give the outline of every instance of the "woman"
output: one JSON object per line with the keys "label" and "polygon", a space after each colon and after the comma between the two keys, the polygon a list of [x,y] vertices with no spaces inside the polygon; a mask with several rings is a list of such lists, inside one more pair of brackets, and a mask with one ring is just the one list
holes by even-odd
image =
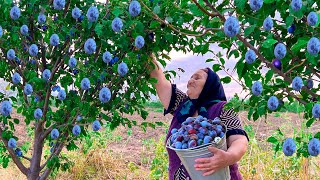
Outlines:
{"label": "woman", "polygon": [[[200,115],[212,119],[216,117],[220,117],[221,121],[227,126],[227,152],[213,147],[208,147],[208,150],[212,152],[214,156],[207,158],[200,158],[196,159],[195,169],[203,172],[204,176],[210,175],[220,169],[229,166],[231,179],[234,180],[242,179],[237,163],[242,157],[247,149],[249,139],[246,133],[243,129],[238,115],[231,109],[223,109],[223,105],[226,103],[226,99],[224,91],[218,75],[209,68],[201,69],[197,70],[191,77],[187,85],[187,90],[186,94],[177,88],[175,84],[172,84],[166,79],[164,74],[153,55],[152,57],[152,61],[156,68],[151,71],[150,76],[157,79],[158,81],[155,85],[158,96],[164,108],[164,115],[171,113],[173,117],[166,139],[167,140],[171,134],[171,130],[174,128],[180,129],[182,122],[188,117],[192,116],[193,117]],[[191,179],[176,153],[172,150],[167,148],[169,156],[169,179]]]}

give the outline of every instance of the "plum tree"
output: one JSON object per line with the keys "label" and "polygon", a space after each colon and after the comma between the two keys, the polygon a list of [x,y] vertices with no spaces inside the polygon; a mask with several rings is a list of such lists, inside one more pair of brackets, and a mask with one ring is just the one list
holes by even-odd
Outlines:
{"label": "plum tree", "polygon": [[288,33],[293,34],[295,30],[295,25],[293,23],[288,29]]}
{"label": "plum tree", "polygon": [[281,59],[285,57],[286,53],[286,46],[282,43],[278,43],[275,48],[274,50],[274,54],[277,59]]}
{"label": "plum tree", "polygon": [[[153,66],[149,57],[152,52],[164,67],[167,60],[172,60],[167,54],[173,50],[203,55],[207,53],[212,54],[207,62],[216,61],[212,68],[215,72],[226,71],[226,59],[233,57],[237,59],[235,70],[238,76],[234,78],[248,94],[249,103],[248,112],[248,119],[256,120],[273,112],[283,110],[285,102],[292,103],[296,100],[305,106],[304,115],[305,122],[308,128],[320,117],[319,105],[319,89],[317,78],[319,78],[318,48],[319,20],[311,27],[316,18],[307,17],[310,12],[318,12],[319,3],[315,1],[302,2],[297,0],[293,0],[291,6],[287,1],[265,0],[242,1],[238,0],[213,3],[206,0],[174,1],[168,0],[110,1],[106,4],[92,1],[42,1],[38,0],[28,1],[15,1],[13,6],[7,0],[2,4],[0,18],[0,47],[1,51],[0,70],[0,77],[12,83],[10,89],[19,91],[16,99],[0,95],[1,107],[0,122],[5,125],[0,128],[2,144],[0,149],[2,166],[6,167],[11,159],[28,179],[46,179],[53,170],[57,170],[69,162],[59,160],[61,151],[65,148],[71,150],[78,148],[76,142],[88,136],[87,132],[109,126],[112,130],[120,125],[131,127],[138,122],[122,117],[125,112],[131,113],[138,112],[145,120],[148,113],[144,110],[141,104],[151,97],[149,93],[156,94],[154,85],[157,81],[149,76]],[[25,144],[17,136],[15,125],[20,122],[11,117],[12,109],[23,116],[26,125],[33,127],[34,133],[32,147],[19,148]],[[189,137],[186,130],[177,131],[194,142],[190,143],[183,142],[181,148],[194,147],[205,134],[197,133],[197,130],[217,136],[212,140],[217,142],[223,132],[217,128],[214,132],[208,128],[204,129],[199,123],[190,131],[199,138]],[[320,139],[320,133],[307,133],[302,135],[294,135],[297,140],[297,156],[309,156],[306,146],[310,136]],[[309,79],[315,82],[311,89],[305,84],[297,93],[290,84],[297,75],[305,82]],[[17,140],[17,147],[23,151],[23,155],[18,157],[14,149],[8,148],[8,142],[11,137]],[[280,151],[286,135],[282,135],[280,139],[271,138],[267,141],[274,143],[276,151]],[[261,82],[263,91],[256,97],[250,89],[256,81]],[[245,54],[250,49],[255,53],[256,58],[253,64],[246,63]],[[220,53],[216,53],[210,49],[212,42],[226,50],[226,58]],[[52,148],[47,146],[53,139],[50,135],[54,128],[60,133]],[[117,71],[123,61],[128,67],[124,77]],[[82,89],[81,82],[86,77],[90,79],[90,88],[86,90]],[[274,23],[269,32],[263,23],[269,16]],[[55,33],[60,38],[56,46],[51,45],[50,37]],[[73,136],[72,129],[78,124],[82,130],[78,136]],[[177,71],[166,71],[165,76],[168,80],[177,75]],[[42,117],[36,120],[33,113],[39,107],[43,113]],[[52,73],[47,80],[42,78],[42,72],[47,69]],[[28,35],[23,35],[19,29],[24,25],[28,26]],[[152,123],[144,122],[138,125],[143,128],[156,126]],[[77,59],[76,67],[69,66],[70,57]],[[227,76],[220,79],[222,83],[230,83],[231,77]],[[19,73],[22,80],[13,82],[14,73]],[[21,157],[30,162],[29,166],[21,163]],[[226,107],[240,108],[229,102]],[[137,45],[135,41],[138,36],[142,37]],[[46,154],[46,149],[50,150],[52,154]],[[103,56],[108,51],[111,55]],[[77,121],[79,114],[82,120]],[[50,108],[53,104],[57,108]],[[32,154],[30,158],[24,156]],[[279,12],[279,17],[274,16]]]}
{"label": "plum tree", "polygon": [[21,77],[19,73],[15,72],[12,77],[12,82],[15,84],[17,84],[21,82]]}
{"label": "plum tree", "polygon": [[301,77],[298,76],[294,78],[292,82],[292,88],[297,91],[300,91],[303,85],[303,81]]}
{"label": "plum tree", "polygon": [[308,41],[307,48],[308,52],[312,55],[317,55],[319,53],[320,49],[320,42],[318,38],[314,37],[313,37]]}
{"label": "plum tree", "polygon": [[128,67],[126,63],[122,62],[121,62],[118,67],[118,72],[121,77],[125,76],[126,75],[128,71]]}
{"label": "plum tree", "polygon": [[93,54],[96,50],[96,41],[95,43],[94,39],[90,38],[85,42],[84,46],[85,52],[90,55],[91,54]]}
{"label": "plum tree", "polygon": [[75,125],[72,130],[72,133],[76,136],[77,136],[81,133],[81,129],[79,125]]}
{"label": "plum tree", "polygon": [[34,118],[38,120],[43,116],[43,113],[41,109],[39,108],[37,108],[34,112]]}

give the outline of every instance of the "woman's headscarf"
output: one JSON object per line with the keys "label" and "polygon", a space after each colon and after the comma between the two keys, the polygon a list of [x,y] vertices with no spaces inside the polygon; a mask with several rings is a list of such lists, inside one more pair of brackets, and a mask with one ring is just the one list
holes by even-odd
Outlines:
{"label": "woman's headscarf", "polygon": [[179,122],[182,122],[186,120],[186,118],[193,116],[197,109],[198,111],[198,115],[209,118],[208,117],[207,108],[221,101],[226,101],[226,98],[222,84],[221,84],[219,76],[209,68],[205,68],[208,69],[208,76],[204,86],[198,98],[196,99],[192,99],[188,98],[184,103],[181,108],[180,111],[178,111],[176,115]]}

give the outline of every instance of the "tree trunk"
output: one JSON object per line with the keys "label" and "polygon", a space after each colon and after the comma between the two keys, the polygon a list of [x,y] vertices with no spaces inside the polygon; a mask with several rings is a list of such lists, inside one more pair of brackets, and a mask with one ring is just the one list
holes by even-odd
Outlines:
{"label": "tree trunk", "polygon": [[27,180],[35,180],[39,178],[40,172],[41,171],[40,166],[42,154],[43,148],[43,141],[41,138],[42,126],[38,123],[37,122],[36,127],[34,139],[33,152],[31,160],[30,167],[27,178],[29,179]]}

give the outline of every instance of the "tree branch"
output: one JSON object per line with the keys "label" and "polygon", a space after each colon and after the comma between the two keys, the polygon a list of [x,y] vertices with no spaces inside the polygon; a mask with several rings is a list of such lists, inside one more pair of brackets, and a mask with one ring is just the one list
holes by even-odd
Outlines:
{"label": "tree branch", "polygon": [[31,158],[25,157],[27,156],[22,156],[22,158],[27,159],[25,160],[31,161]]}
{"label": "tree branch", "polygon": [[70,7],[70,4],[71,0],[68,0],[68,1],[65,7],[64,14],[65,15],[63,15],[65,19],[67,14],[67,13]]}
{"label": "tree branch", "polygon": [[57,146],[59,147],[54,150],[56,151],[53,151],[47,160],[42,166],[41,164],[40,171],[47,165],[47,164],[50,159],[55,155],[59,155],[59,154],[61,151],[63,147],[63,144],[65,143],[61,143]]}
{"label": "tree branch", "polygon": [[[54,155],[59,155],[61,152],[64,145],[62,142],[60,145],[59,143],[59,147],[55,150],[57,151],[55,151],[51,154],[49,159],[41,166],[41,170],[45,167],[48,162],[53,156]],[[39,180],[43,180],[47,179],[47,178],[51,172],[52,170],[52,168],[47,168],[44,172],[40,177]],[[55,165],[54,163],[53,167]]]}
{"label": "tree branch", "polygon": [[287,75],[288,74],[293,70],[303,65],[306,61],[307,60],[302,60],[302,62],[300,64],[296,65],[290,69],[286,72],[283,74]]}
{"label": "tree branch", "polygon": [[[284,80],[290,83],[292,83],[292,79],[284,74],[284,73],[273,66],[271,62],[270,62],[266,59],[262,55],[258,50],[244,39],[241,35],[237,34],[236,37],[246,45],[244,46],[246,46],[255,51],[256,54],[261,61],[267,65],[267,67],[268,67],[278,74],[284,78]],[[223,15],[222,15],[217,11],[214,6],[207,1],[209,0],[204,0],[204,1],[207,5],[208,6],[214,11],[220,14],[219,15],[219,16],[222,21],[225,22],[226,20]],[[312,96],[314,97],[312,98],[317,98],[318,96],[318,95],[308,89],[304,86],[303,85],[302,90],[305,91]]]}
{"label": "tree branch", "polygon": [[285,89],[288,94],[297,100],[301,103],[305,105],[308,103],[302,99],[299,98],[291,92],[290,91],[287,86]]}
{"label": "tree branch", "polygon": [[199,37],[203,36],[207,33],[211,31],[219,31],[222,29],[218,28],[206,28],[203,32],[199,34],[198,32],[194,34],[193,34],[182,32],[172,25],[173,24],[168,23],[160,18],[159,16],[149,9],[149,7],[145,5],[141,0],[140,3],[151,13],[152,13],[154,19],[164,24],[167,24],[170,29],[171,27],[171,29],[179,34],[189,36]]}
{"label": "tree branch", "polygon": [[210,13],[203,8],[196,0],[192,0],[197,6],[199,9],[209,16],[214,17],[218,16],[218,13]]}
{"label": "tree branch", "polygon": [[[10,155],[14,162],[22,173],[25,175],[27,175],[29,170],[25,167],[17,156],[16,156],[14,151],[12,150],[14,149],[9,148],[8,145],[8,141],[5,139],[4,139],[2,135],[0,137],[4,144],[6,149],[7,149]],[[0,130],[0,134],[3,134],[3,131],[1,127]]]}

